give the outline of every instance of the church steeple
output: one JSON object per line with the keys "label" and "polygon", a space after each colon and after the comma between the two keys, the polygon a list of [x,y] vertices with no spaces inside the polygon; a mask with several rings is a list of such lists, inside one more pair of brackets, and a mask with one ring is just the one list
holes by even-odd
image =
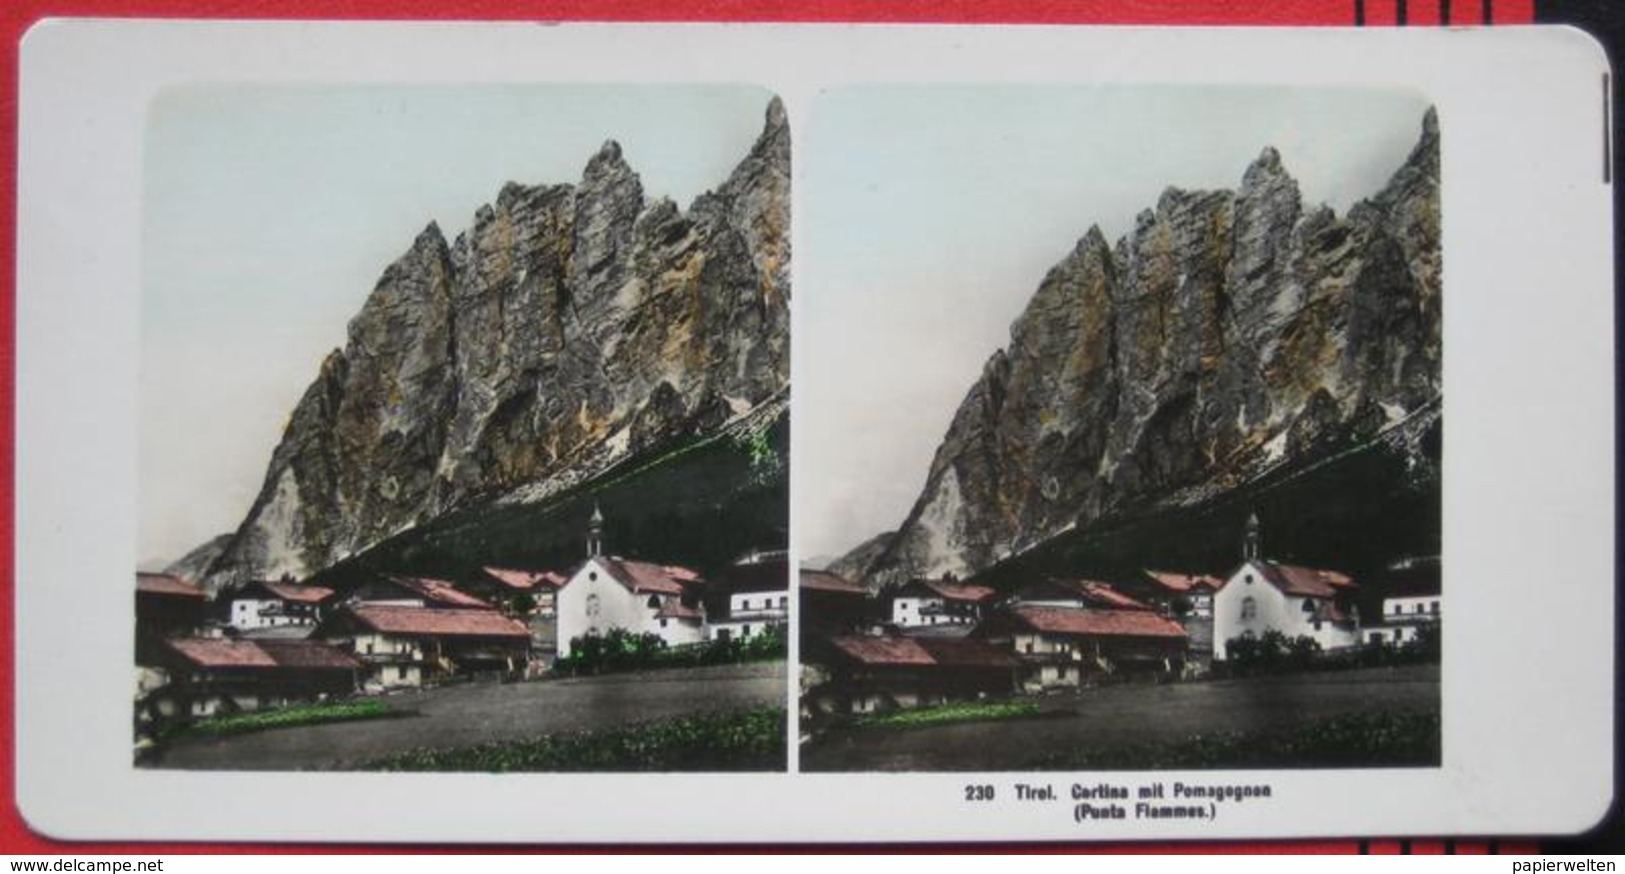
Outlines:
{"label": "church steeple", "polygon": [[596,557],[602,554],[602,538],[604,518],[597,503],[595,502],[593,512],[589,520],[587,536],[587,552],[588,558]]}
{"label": "church steeple", "polygon": [[1244,561],[1253,561],[1259,559],[1260,549],[1260,523],[1256,512],[1250,514],[1246,524],[1243,551]]}

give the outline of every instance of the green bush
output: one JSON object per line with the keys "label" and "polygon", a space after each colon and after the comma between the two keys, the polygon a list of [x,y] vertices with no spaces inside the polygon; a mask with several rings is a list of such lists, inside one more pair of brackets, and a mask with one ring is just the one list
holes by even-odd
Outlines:
{"label": "green bush", "polygon": [[374,718],[389,715],[389,710],[383,702],[375,699],[358,699],[350,701],[292,707],[239,714],[210,719],[178,727],[174,734],[230,735],[275,728]]}
{"label": "green bush", "polygon": [[1035,715],[1039,709],[1037,702],[1024,699],[1006,701],[986,702],[963,702],[883,714],[870,714],[857,717],[852,721],[852,725],[859,728],[880,727],[906,727],[1004,719]]}
{"label": "green bush", "polygon": [[528,740],[446,749],[420,749],[362,763],[360,770],[385,771],[556,772],[771,771],[785,768],[786,711],[781,707],[742,712],[713,713],[666,719],[613,730],[546,735]]}
{"label": "green bush", "polygon": [[692,667],[784,659],[787,654],[787,642],[783,627],[770,627],[751,638],[709,641],[697,644],[669,647],[654,633],[635,635],[622,629],[613,629],[605,635],[589,634],[571,639],[569,655],[556,660],[553,671],[562,675],[575,676],[655,668]]}
{"label": "green bush", "polygon": [[1289,638],[1279,631],[1272,629],[1258,636],[1249,633],[1227,640],[1225,647],[1229,672],[1236,676],[1246,676],[1278,673],[1289,670],[1300,671],[1311,669],[1321,656],[1322,648],[1318,641],[1307,635]]}

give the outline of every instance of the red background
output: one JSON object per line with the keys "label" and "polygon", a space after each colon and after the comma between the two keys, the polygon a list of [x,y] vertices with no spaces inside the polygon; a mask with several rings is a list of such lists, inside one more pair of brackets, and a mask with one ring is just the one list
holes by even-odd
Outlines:
{"label": "red background", "polygon": [[[0,40],[4,53],[0,143],[6,169],[0,187],[0,239],[15,241],[18,44],[27,27],[46,17],[343,19],[860,22],[1232,25],[1309,26],[1481,24],[1529,24],[1535,19],[1534,0],[1209,0],[755,0],[466,0],[453,4],[438,0],[216,0],[14,0],[0,12]],[[57,841],[31,830],[15,804],[14,688],[13,501],[0,501],[0,566],[5,569],[5,585],[0,586],[0,750],[0,853],[76,855],[107,853],[147,856],[188,853],[369,853],[387,851],[473,852],[525,850],[525,846],[423,847],[364,845],[110,843]],[[1538,846],[1526,841],[1341,838],[1316,841],[1228,843],[1046,844],[996,849],[1035,852],[1309,853],[1437,853],[1534,852]],[[10,242],[0,249],[0,435],[0,494],[13,494],[15,248]],[[615,847],[570,847],[582,851],[605,851]],[[912,844],[907,853],[932,849]]]}

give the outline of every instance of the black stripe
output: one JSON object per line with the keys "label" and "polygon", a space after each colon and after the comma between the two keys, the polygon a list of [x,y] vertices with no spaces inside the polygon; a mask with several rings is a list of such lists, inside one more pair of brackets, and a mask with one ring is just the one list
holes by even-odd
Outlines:
{"label": "black stripe", "polygon": [[1396,24],[1404,27],[1407,23],[1407,0],[1396,0]]}
{"label": "black stripe", "polygon": [[1450,22],[1450,0],[1440,0],[1439,9],[1439,25],[1448,25]]}
{"label": "black stripe", "polygon": [[1456,842],[1452,839],[1447,839],[1444,843],[1444,853],[1448,855],[1456,855]]}
{"label": "black stripe", "polygon": [[1603,122],[1602,126],[1603,146],[1603,180],[1605,184],[1611,184],[1612,167],[1611,140],[1612,125],[1611,112],[1611,81],[1608,73],[1604,73],[1602,77],[1602,98]]}
{"label": "black stripe", "polygon": [[1365,5],[1364,0],[1354,0],[1354,22],[1356,26],[1365,26]]}
{"label": "black stripe", "polygon": [[1493,23],[1493,0],[1482,0],[1482,23],[1487,25]]}
{"label": "black stripe", "polygon": [[1358,840],[1358,853],[1361,855],[1370,855],[1370,842],[1367,840]]}

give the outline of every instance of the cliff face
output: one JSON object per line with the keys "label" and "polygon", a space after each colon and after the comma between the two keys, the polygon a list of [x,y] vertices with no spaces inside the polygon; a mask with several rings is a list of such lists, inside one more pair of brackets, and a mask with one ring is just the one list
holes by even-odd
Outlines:
{"label": "cliff face", "polygon": [[1439,133],[1430,110],[1417,145],[1382,190],[1339,217],[1324,206],[1307,208],[1275,150],[1266,148],[1233,191],[1197,192],[1169,189],[1114,246],[1093,228],[1046,277],[1011,329],[1009,345],[992,356],[961,404],[932,462],[924,489],[899,531],[878,550],[870,543],[837,565],[877,587],[924,575],[976,573],[1066,531],[1167,506],[1195,503],[1281,469],[1306,464],[1395,429],[1416,431],[1437,419],[1440,393]]}
{"label": "cliff face", "polygon": [[249,514],[206,572],[209,586],[288,574],[302,578],[389,537],[456,510],[485,504],[533,502],[589,480],[618,462],[710,433],[768,403],[781,404],[788,385],[789,135],[783,108],[775,98],[758,141],[722,186],[697,198],[686,213],[668,199],[649,199],[614,141],[604,144],[575,185],[506,186],[451,243],[432,223],[384,273],[349,329],[346,347],[331,353],[298,403]]}

